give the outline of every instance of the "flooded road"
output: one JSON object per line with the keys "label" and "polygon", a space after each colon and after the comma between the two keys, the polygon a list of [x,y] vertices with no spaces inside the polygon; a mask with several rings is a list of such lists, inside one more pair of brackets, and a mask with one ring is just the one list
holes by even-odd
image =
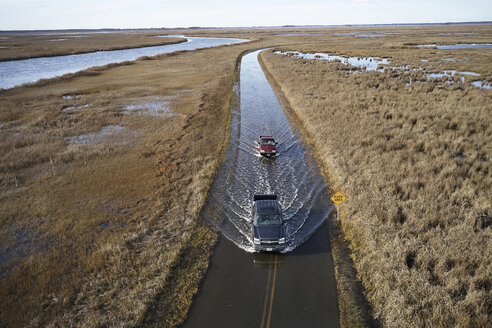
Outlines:
{"label": "flooded road", "polygon": [[120,50],[104,51],[73,55],[50,57],[45,57],[29,59],[0,62],[0,88],[7,89],[25,83],[32,83],[42,79],[51,78],[69,73],[74,73],[95,66],[101,66],[113,63],[119,63],[125,61],[132,61],[143,56],[154,56],[160,54],[184,50],[193,50],[197,49],[245,42],[250,40],[227,38],[187,37],[181,35],[174,35],[173,37],[183,37],[189,41],[182,43]]}
{"label": "flooded road", "polygon": [[[205,279],[191,309],[185,327],[338,327],[338,311],[336,287],[329,238],[329,224],[327,218],[333,208],[324,182],[314,159],[298,135],[292,129],[279,102],[265,77],[257,59],[258,50],[244,56],[241,63],[240,78],[234,89],[235,95],[231,107],[231,136],[227,158],[212,187],[202,217],[222,232]],[[277,193],[286,220],[287,242],[288,246],[285,253],[254,253],[251,238],[251,216],[252,196],[256,193]],[[274,158],[263,158],[258,155],[255,142],[258,135],[273,135],[279,142],[278,148],[279,154]]]}

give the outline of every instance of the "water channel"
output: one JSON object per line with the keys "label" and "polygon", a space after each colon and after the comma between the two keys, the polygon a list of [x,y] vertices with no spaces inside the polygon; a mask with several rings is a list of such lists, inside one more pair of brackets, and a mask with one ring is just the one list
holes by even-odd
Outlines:
{"label": "water channel", "polygon": [[32,83],[42,79],[52,78],[69,73],[74,73],[95,66],[101,66],[113,63],[118,63],[126,61],[132,61],[143,56],[154,56],[160,54],[184,50],[191,50],[233,44],[249,41],[244,39],[226,38],[192,37],[186,37],[182,35],[171,35],[168,37],[182,37],[187,39],[187,42],[166,45],[107,51],[100,51],[82,54],[51,57],[44,57],[21,60],[8,61],[0,62],[0,89],[8,89],[26,83]]}
{"label": "water channel", "polygon": [[[336,287],[329,238],[329,224],[327,219],[333,208],[323,179],[312,155],[299,134],[291,126],[276,96],[265,77],[257,58],[259,50],[243,56],[241,64],[240,78],[235,87],[235,98],[231,106],[231,135],[227,158],[212,187],[202,217],[222,232],[206,276],[183,327],[338,327],[338,311]],[[252,196],[256,193],[273,193],[278,195],[286,220],[288,247],[285,253],[253,253],[251,237],[251,216]],[[259,156],[254,141],[260,135],[273,135],[279,142],[277,158],[263,158]]]}

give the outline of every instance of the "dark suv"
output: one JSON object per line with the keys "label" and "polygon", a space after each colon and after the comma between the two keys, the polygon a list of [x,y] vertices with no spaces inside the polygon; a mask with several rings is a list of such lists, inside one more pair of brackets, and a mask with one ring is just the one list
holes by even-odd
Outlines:
{"label": "dark suv", "polygon": [[278,200],[277,199],[277,195],[254,195],[253,199],[252,220],[252,236],[254,248],[257,251],[282,251],[286,245],[286,237],[284,224],[282,215]]}

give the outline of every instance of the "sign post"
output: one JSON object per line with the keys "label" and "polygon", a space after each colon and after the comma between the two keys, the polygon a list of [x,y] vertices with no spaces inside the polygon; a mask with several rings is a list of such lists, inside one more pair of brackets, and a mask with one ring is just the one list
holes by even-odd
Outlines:
{"label": "sign post", "polygon": [[334,202],[337,209],[337,220],[339,220],[339,209],[341,204],[346,200],[346,196],[341,193],[342,192],[338,192],[330,198]]}

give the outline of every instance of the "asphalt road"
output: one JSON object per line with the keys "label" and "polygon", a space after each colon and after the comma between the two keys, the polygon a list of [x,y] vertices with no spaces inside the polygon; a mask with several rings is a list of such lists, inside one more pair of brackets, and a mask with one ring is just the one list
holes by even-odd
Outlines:
{"label": "asphalt road", "polygon": [[[213,255],[209,269],[191,308],[183,327],[339,327],[339,322],[336,286],[329,237],[330,224],[327,219],[333,209],[326,187],[315,161],[300,135],[296,134],[265,77],[257,60],[258,51],[246,55],[242,58],[240,79],[235,87],[235,98],[231,106],[231,137],[227,158],[212,187],[202,217],[217,227],[222,233]],[[287,220],[288,248],[286,253],[252,253],[250,213],[253,193],[276,193]],[[261,158],[258,154],[254,142],[258,135],[273,135],[279,142],[279,156],[272,159]]]}

